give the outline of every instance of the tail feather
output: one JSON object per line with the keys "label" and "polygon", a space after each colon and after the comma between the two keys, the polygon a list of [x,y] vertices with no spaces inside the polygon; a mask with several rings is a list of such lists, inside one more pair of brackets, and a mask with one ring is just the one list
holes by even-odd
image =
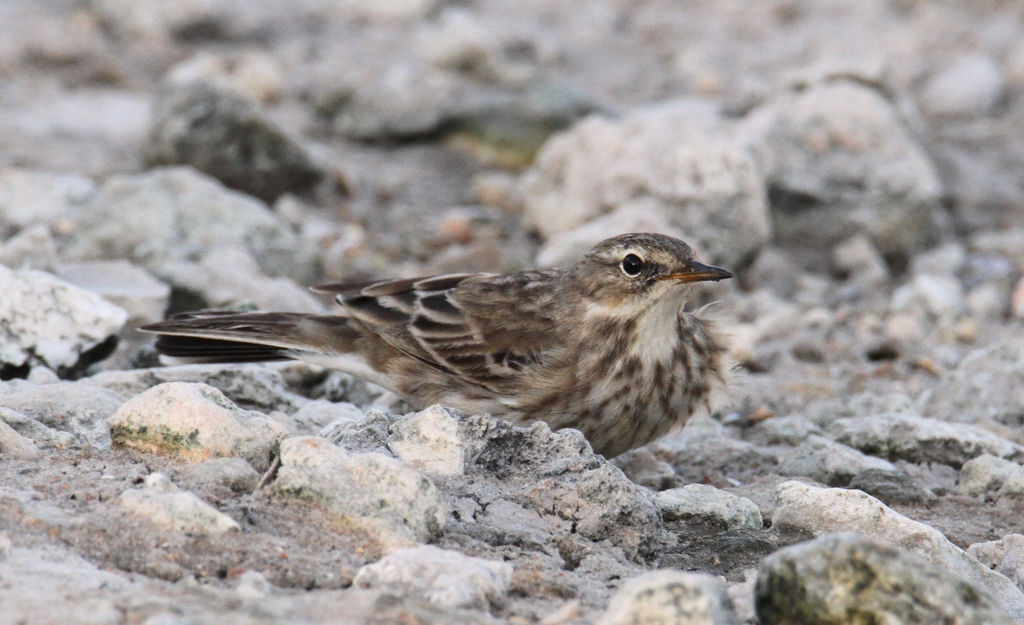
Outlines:
{"label": "tail feather", "polygon": [[196,337],[169,335],[161,335],[154,344],[157,351],[175,362],[200,364],[262,362],[285,360],[290,359],[284,350],[251,343]]}
{"label": "tail feather", "polygon": [[202,311],[176,315],[162,322],[141,327],[141,331],[159,334],[155,347],[160,354],[180,363],[217,363],[274,361],[301,358],[303,354],[318,355],[344,352],[354,344],[356,334],[346,317],[295,313],[242,313],[223,311]]}

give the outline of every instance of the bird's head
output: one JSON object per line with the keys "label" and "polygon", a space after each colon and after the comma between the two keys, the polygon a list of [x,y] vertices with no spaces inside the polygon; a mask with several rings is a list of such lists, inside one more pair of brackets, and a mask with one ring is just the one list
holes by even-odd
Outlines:
{"label": "bird's head", "polygon": [[705,281],[717,281],[733,277],[732,273],[724,269],[707,265],[696,260],[692,249],[683,241],[666,235],[643,233],[632,233],[609,238],[599,243],[569,270],[572,279],[587,300],[607,310],[613,310],[651,304],[666,296],[673,295],[680,300],[684,300],[692,284]]}

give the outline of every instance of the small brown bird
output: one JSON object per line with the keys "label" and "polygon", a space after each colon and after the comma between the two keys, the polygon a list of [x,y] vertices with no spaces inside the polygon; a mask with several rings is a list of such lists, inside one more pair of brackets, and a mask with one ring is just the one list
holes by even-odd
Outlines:
{"label": "small brown bird", "polygon": [[487,413],[521,424],[544,420],[555,430],[568,427],[582,431],[596,452],[611,457],[660,438],[701,409],[710,412],[727,393],[730,368],[726,345],[711,321],[683,309],[693,283],[731,278],[731,272],[695,261],[691,247],[676,238],[655,234],[626,234],[602,241],[569,269],[532,270],[506,274],[459,274],[410,279],[328,285],[313,290],[334,295],[342,309],[337,315],[207,311],[179,315],[141,329],[158,334],[157,351],[180,362],[244,362],[296,359],[340,370],[377,384],[420,406],[440,403],[473,414]]}

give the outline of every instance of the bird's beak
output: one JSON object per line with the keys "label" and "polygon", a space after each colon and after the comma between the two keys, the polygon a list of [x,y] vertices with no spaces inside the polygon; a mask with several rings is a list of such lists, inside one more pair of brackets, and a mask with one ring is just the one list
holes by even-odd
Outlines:
{"label": "bird's beak", "polygon": [[667,280],[672,280],[681,283],[687,283],[703,281],[717,281],[734,277],[730,271],[720,268],[703,264],[694,260],[690,260],[685,265],[686,269],[681,272],[666,275],[660,279]]}

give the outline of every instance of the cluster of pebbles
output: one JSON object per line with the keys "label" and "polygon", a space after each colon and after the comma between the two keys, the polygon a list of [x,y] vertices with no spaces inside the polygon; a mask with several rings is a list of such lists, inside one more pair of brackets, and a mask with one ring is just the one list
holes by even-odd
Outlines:
{"label": "cluster of pebbles", "polygon": [[[1024,622],[1024,126],[1024,8],[1001,2],[866,0],[715,2],[336,0],[166,3],[144,0],[10,1],[0,6],[0,22],[11,25],[0,46],[0,623],[195,625],[210,623],[808,624]],[[580,432],[525,427],[436,405],[417,412],[370,383],[304,364],[162,366],[138,327],[174,312],[210,307],[318,312],[330,307],[303,287],[321,281],[565,265],[603,238],[626,231],[657,231],[682,238],[739,278],[708,287],[695,307],[713,301],[741,369],[734,406],[612,461],[593,454]]]}

